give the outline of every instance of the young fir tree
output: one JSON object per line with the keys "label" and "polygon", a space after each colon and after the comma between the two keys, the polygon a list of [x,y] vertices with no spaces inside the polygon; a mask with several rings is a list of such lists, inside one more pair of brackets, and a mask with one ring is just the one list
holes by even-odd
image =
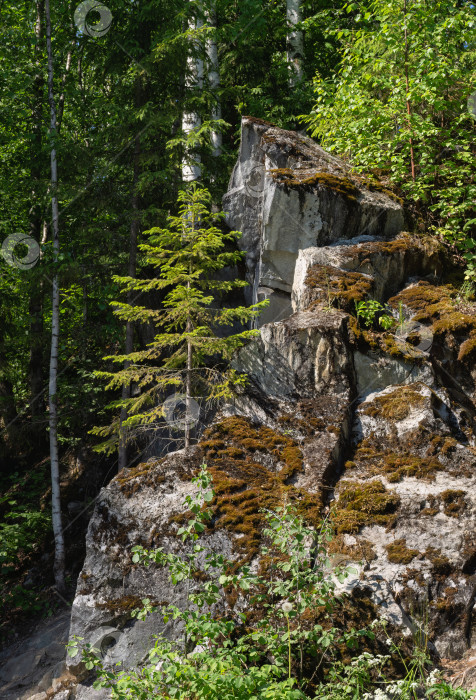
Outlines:
{"label": "young fir tree", "polygon": [[225,214],[210,213],[211,194],[205,189],[194,183],[178,195],[179,208],[178,215],[169,217],[169,228],[154,228],[148,231],[149,243],[139,246],[145,253],[148,264],[156,268],[158,273],[153,279],[135,279],[131,277],[114,277],[126,292],[150,292],[154,290],[168,290],[161,307],[157,310],[129,304],[116,302],[114,311],[121,320],[153,324],[159,332],[145,350],[104,358],[124,366],[116,372],[96,372],[97,376],[108,380],[107,389],[117,389],[133,383],[138,390],[134,396],[112,402],[110,408],[125,409],[127,416],[120,426],[118,417],[110,426],[94,428],[92,433],[107,438],[97,449],[108,452],[116,450],[123,431],[131,437],[144,427],[159,424],[164,418],[164,399],[172,392],[183,392],[185,405],[184,433],[186,448],[190,443],[190,420],[192,397],[198,397],[205,403],[231,397],[234,386],[242,385],[247,379],[226,364],[234,352],[260,331],[244,330],[226,335],[218,332],[220,327],[247,323],[258,316],[268,301],[261,302],[249,307],[220,308],[217,304],[217,296],[247,285],[245,281],[217,279],[217,272],[240,261],[242,252],[227,249],[227,245],[239,238],[240,232],[223,232],[216,224]]}

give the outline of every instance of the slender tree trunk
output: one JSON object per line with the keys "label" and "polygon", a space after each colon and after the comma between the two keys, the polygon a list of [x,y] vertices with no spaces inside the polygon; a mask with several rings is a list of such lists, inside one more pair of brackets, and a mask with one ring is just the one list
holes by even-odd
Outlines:
{"label": "slender tree trunk", "polygon": [[13,388],[11,383],[5,373],[7,366],[7,362],[3,348],[3,338],[0,337],[0,418],[3,424],[2,427],[5,432],[9,449],[14,447],[15,434],[12,428],[15,423],[18,416],[16,409]]}
{"label": "slender tree trunk", "polygon": [[[193,350],[191,340],[187,338],[187,351],[186,374],[186,400],[185,423],[185,448],[190,447],[191,427],[191,405],[192,397],[191,378],[192,370]],[[187,332],[191,332],[192,326],[190,319],[187,322]],[[187,284],[187,289],[190,290],[190,281]]]}
{"label": "slender tree trunk", "polygon": [[415,167],[414,147],[413,138],[413,131],[411,121],[412,114],[411,103],[409,96],[409,76],[408,55],[409,51],[408,44],[407,15],[407,0],[404,0],[404,28],[405,50],[405,69],[406,91],[406,105],[409,129],[410,129],[410,140],[409,138],[410,146],[411,168],[412,179],[414,182],[416,178]]}
{"label": "slender tree trunk", "polygon": [[[220,85],[220,77],[219,66],[218,49],[215,37],[207,40],[206,45],[206,49],[208,60],[208,75],[210,88],[214,102],[213,105],[211,115],[212,120],[218,120],[222,118],[221,102],[218,93]],[[220,157],[222,150],[222,132],[213,130],[211,136],[214,157]],[[208,21],[210,26],[216,29],[216,13],[215,2],[213,2],[208,15]]]}
{"label": "slender tree trunk", "polygon": [[58,419],[57,398],[58,343],[59,335],[59,282],[57,268],[57,264],[59,256],[59,217],[57,187],[58,183],[56,144],[57,133],[56,128],[57,123],[54,90],[54,69],[51,36],[51,27],[50,4],[49,0],[45,0],[47,54],[48,58],[48,94],[50,109],[50,147],[51,169],[52,232],[54,269],[52,287],[52,321],[49,387],[49,416],[50,438],[51,481],[52,491],[52,521],[55,543],[55,552],[54,573],[56,588],[61,591],[65,589],[65,550],[61,511],[59,464],[57,430]]}
{"label": "slender tree trunk", "polygon": [[[187,63],[185,81],[185,96],[192,94],[194,90],[199,89],[203,86],[204,65],[202,59],[196,55],[199,45],[195,39],[192,44],[193,49],[187,59]],[[182,177],[183,181],[188,182],[200,179],[201,175],[200,159],[200,155],[187,147],[182,164]],[[184,112],[182,119],[182,129],[185,135],[189,135],[193,131],[197,129],[201,126],[201,120],[200,115],[196,112]],[[199,17],[194,21],[190,21],[189,26],[189,30],[198,29],[203,26],[203,22]]]}
{"label": "slender tree trunk", "polygon": [[[186,398],[185,423],[185,448],[190,447],[191,427],[190,421],[191,419],[192,383],[193,346],[190,338],[187,338],[187,349],[186,372],[185,390]],[[190,234],[193,238],[196,224],[195,219],[195,214],[193,213],[189,224]],[[186,326],[186,332],[189,333],[192,331],[192,320],[188,314]],[[191,285],[190,278],[187,282],[187,287],[188,295],[190,295]],[[189,276],[191,273],[191,262],[189,262]]]}
{"label": "slender tree trunk", "polygon": [[62,77],[61,86],[61,91],[58,102],[57,118],[57,122],[56,127],[58,134],[61,127],[64,111],[65,99],[65,88],[67,76],[70,70],[71,66],[73,49],[74,49],[74,42],[68,52],[66,60],[65,69]]}
{"label": "slender tree trunk", "polygon": [[290,73],[289,83],[292,87],[301,82],[303,78],[302,65],[302,60],[304,48],[304,43],[303,32],[295,28],[301,21],[301,0],[287,0],[287,24],[288,28],[287,41],[287,57]]}
{"label": "slender tree trunk", "polygon": [[[31,199],[31,205],[29,213],[29,235],[40,244],[42,229],[42,213],[40,203],[40,190],[43,172],[43,164],[41,156],[42,149],[43,107],[43,87],[44,83],[41,65],[41,43],[43,31],[44,0],[36,0],[35,40],[34,54],[35,76],[32,88],[32,106],[31,113],[32,135],[30,158],[30,169],[32,182]],[[44,437],[42,421],[45,411],[43,363],[44,359],[43,346],[43,334],[44,330],[43,315],[43,308],[44,286],[42,277],[33,276],[29,296],[29,316],[30,324],[29,333],[30,345],[29,368],[30,406],[31,411],[33,434],[39,438],[41,429]]]}
{"label": "slender tree trunk", "polygon": [[[136,278],[137,253],[137,243],[140,224],[139,215],[139,196],[138,191],[139,169],[140,145],[140,137],[136,136],[135,141],[133,167],[132,221],[130,229],[129,248],[128,277]],[[128,459],[127,454],[127,443],[125,434],[122,428],[123,423],[127,417],[127,410],[123,408],[120,415],[120,425],[118,457],[118,472],[126,467]],[[130,354],[133,350],[134,325],[131,321],[127,321],[126,325],[125,354]],[[130,398],[131,392],[130,384],[122,387],[122,400]],[[131,290],[128,294],[127,304],[133,304],[133,293]],[[130,363],[124,362],[124,368],[127,368]]]}

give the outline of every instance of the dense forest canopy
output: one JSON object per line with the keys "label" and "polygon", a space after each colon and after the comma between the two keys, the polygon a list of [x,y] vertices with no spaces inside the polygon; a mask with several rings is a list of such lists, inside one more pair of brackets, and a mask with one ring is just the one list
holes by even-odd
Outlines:
{"label": "dense forest canopy", "polygon": [[[106,407],[119,393],[106,391],[94,372],[111,372],[109,356],[144,351],[154,334],[146,324],[123,323],[113,312],[113,301],[133,302],[121,292],[120,277],[150,278],[152,271],[143,248],[145,230],[164,228],[178,210],[177,197],[189,180],[197,179],[208,188],[218,211],[238,150],[241,117],[248,114],[290,129],[307,129],[325,146],[409,198],[414,225],[446,239],[467,262],[467,293],[475,283],[475,212],[476,56],[474,6],[470,1],[379,0],[349,3],[344,0],[188,0],[114,0],[76,4],[21,0],[1,5],[2,43],[0,54],[0,190],[2,259],[0,273],[0,563],[5,579],[5,600],[14,609],[37,600],[37,594],[15,587],[18,563],[45,545],[49,530],[51,492],[48,487],[52,405],[57,405],[59,472],[65,486],[74,483],[77,454],[97,442],[88,431],[112,418]],[[58,320],[57,390],[51,391],[51,336]],[[117,461],[100,458],[98,487],[117,470]],[[56,321],[53,291],[57,286],[59,306]],[[161,301],[148,296],[140,300],[149,306]],[[52,178],[52,153],[59,179]],[[51,26],[51,48],[48,52],[48,18]],[[138,456],[133,450],[128,457],[131,464]]]}

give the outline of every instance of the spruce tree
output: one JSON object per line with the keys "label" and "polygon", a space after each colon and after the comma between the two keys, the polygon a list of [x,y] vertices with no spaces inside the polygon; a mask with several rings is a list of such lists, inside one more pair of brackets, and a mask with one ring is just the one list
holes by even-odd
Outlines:
{"label": "spruce tree", "polygon": [[[223,307],[217,302],[221,296],[246,285],[244,281],[217,274],[225,268],[235,267],[243,255],[231,245],[240,236],[239,231],[225,232],[217,225],[224,213],[211,213],[211,194],[204,188],[194,183],[178,194],[178,216],[168,216],[168,228],[153,228],[147,232],[149,242],[140,246],[148,264],[157,270],[157,275],[151,279],[138,279],[118,276],[114,278],[124,292],[167,292],[160,309],[153,309],[121,302],[114,302],[114,313],[123,321],[153,324],[158,333],[146,349],[105,358],[123,366],[116,372],[97,372],[96,376],[109,380],[106,389],[110,390],[133,384],[135,388],[132,396],[114,401],[108,407],[125,411],[127,416],[119,427],[119,418],[108,426],[93,429],[93,433],[107,439],[96,448],[101,451],[112,452],[117,448],[121,430],[125,431],[130,439],[146,428],[161,425],[164,418],[164,401],[171,392],[183,392],[185,406],[184,437],[185,447],[190,445],[190,421],[192,400],[198,397],[203,406],[232,396],[233,387],[244,384],[246,377],[232,369],[228,363],[235,351],[260,331],[241,329],[260,314],[267,301],[248,306]],[[227,326],[231,333],[223,332]]]}

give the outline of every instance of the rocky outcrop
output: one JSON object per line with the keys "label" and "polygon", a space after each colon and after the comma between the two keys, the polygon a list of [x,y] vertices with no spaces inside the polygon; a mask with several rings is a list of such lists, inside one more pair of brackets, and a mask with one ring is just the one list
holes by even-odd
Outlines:
{"label": "rocky outcrop", "polygon": [[[191,477],[205,460],[215,482],[214,522],[203,534],[204,543],[242,561],[254,561],[260,536],[260,510],[289,499],[315,524],[329,510],[337,533],[331,546],[336,559],[357,562],[358,573],[342,585],[351,596],[366,597],[407,635],[428,619],[429,640],[436,654],[455,658],[476,643],[476,624],[473,614],[476,589],[475,490],[475,378],[472,360],[476,344],[475,306],[460,299],[456,287],[440,278],[443,273],[456,274],[439,244],[403,232],[403,206],[380,184],[350,175],[343,164],[308,139],[255,120],[244,119],[241,152],[225,200],[229,223],[243,232],[242,245],[247,252],[247,273],[256,297],[272,295],[268,316],[259,336],[236,354],[234,367],[248,374],[248,386],[206,426],[202,441],[192,449],[154,459],[116,477],[100,494],[87,535],[87,554],[72,611],[71,632],[102,646],[106,663],[120,660],[124,666],[140,663],[156,632],[173,637],[178,631],[152,616],[141,622],[130,615],[141,600],[185,602],[185,589],[171,586],[163,570],[133,565],[130,549],[136,544],[179,552],[181,545],[175,534],[184,515],[183,499],[192,493]],[[355,315],[355,302],[376,299],[396,321],[387,331],[376,320],[367,326]],[[94,698],[94,693],[83,683],[76,688],[77,698]],[[81,673],[81,667],[73,659],[69,670]]]}
{"label": "rocky outcrop", "polygon": [[249,283],[248,302],[269,297],[270,305],[260,318],[260,325],[283,319],[291,313],[290,295],[292,290],[296,261],[300,251],[317,246],[326,246],[342,239],[351,239],[365,234],[391,237],[402,231],[404,222],[402,205],[388,190],[374,182],[353,174],[343,161],[330,155],[310,139],[294,132],[285,131],[260,120],[244,117],[239,157],[232,174],[228,191],[222,200],[229,226],[243,233],[239,246],[246,252],[247,279]]}

